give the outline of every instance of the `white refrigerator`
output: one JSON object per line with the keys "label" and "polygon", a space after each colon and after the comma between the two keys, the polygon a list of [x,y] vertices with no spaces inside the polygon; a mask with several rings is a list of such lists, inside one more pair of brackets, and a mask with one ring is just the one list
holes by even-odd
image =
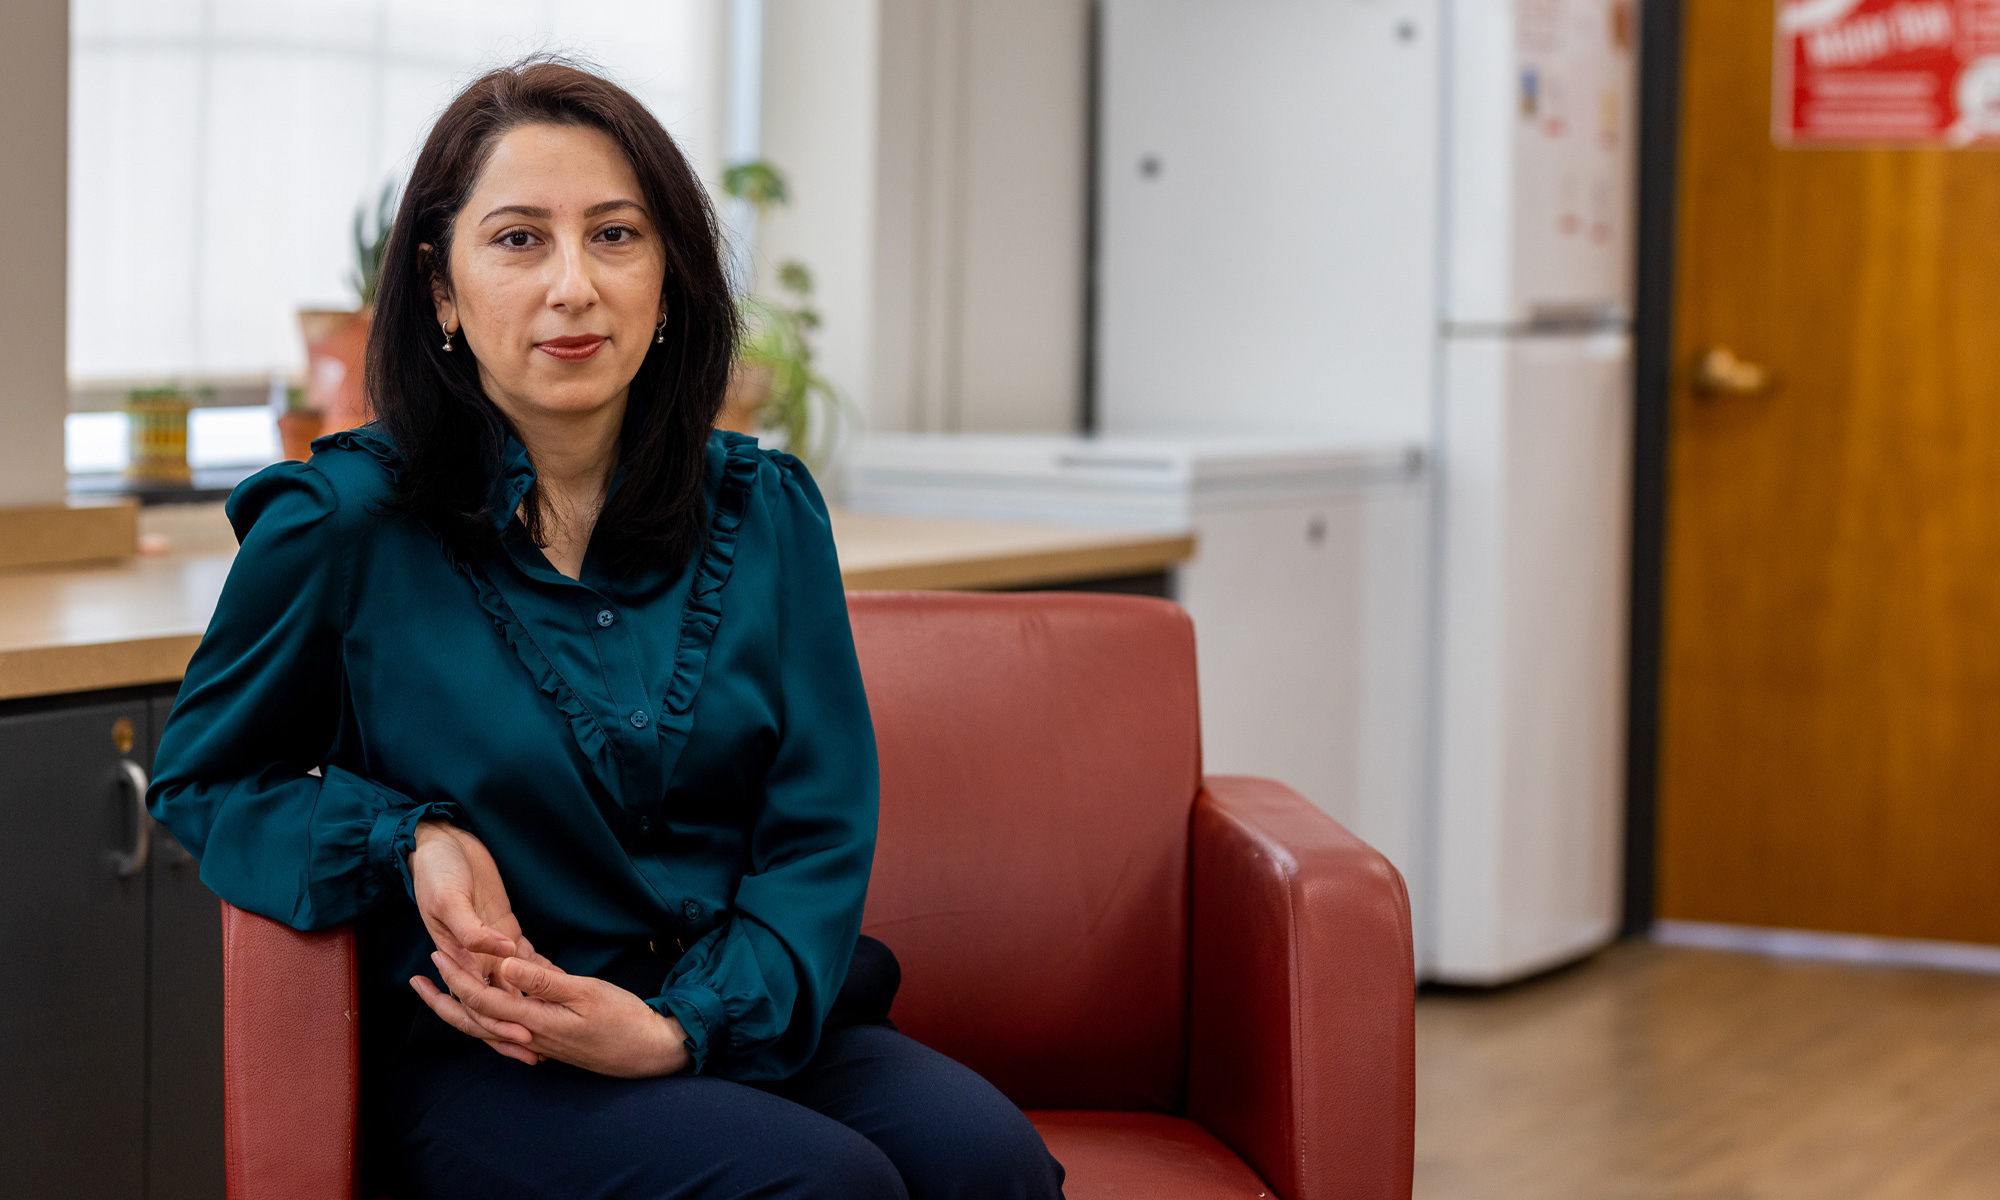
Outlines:
{"label": "white refrigerator", "polygon": [[1415,439],[1431,449],[1428,767],[1418,805],[1425,867],[1417,872],[1420,969],[1427,979],[1501,983],[1581,956],[1616,934],[1622,833],[1631,402],[1629,372],[1637,14],[1630,0],[1103,0],[1094,396],[1105,434],[1304,433]]}

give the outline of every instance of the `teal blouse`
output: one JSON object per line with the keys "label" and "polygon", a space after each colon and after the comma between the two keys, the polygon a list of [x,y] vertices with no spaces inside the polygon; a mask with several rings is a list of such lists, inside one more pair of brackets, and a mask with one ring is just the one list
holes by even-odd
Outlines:
{"label": "teal blouse", "polygon": [[737,433],[714,432],[707,447],[708,543],[682,570],[612,579],[588,551],[578,581],[557,573],[512,515],[534,476],[525,449],[513,442],[495,492],[504,548],[481,563],[458,562],[418,519],[382,513],[400,458],[384,434],[369,426],[320,439],[310,463],[278,463],[241,484],[227,506],[242,547],[162,736],[149,803],[153,814],[201,860],[200,878],[227,902],[307,930],[362,922],[364,1032],[393,1045],[427,1017],[406,980],[434,972],[406,867],[418,820],[441,816],[469,828],[492,852],[525,935],[567,972],[602,975],[637,946],[686,946],[650,1004],[682,1022],[696,1071],[744,1080],[788,1077],[807,1062],[847,969],[858,932],[875,839],[878,785],[875,746],[824,501],[803,464]]}

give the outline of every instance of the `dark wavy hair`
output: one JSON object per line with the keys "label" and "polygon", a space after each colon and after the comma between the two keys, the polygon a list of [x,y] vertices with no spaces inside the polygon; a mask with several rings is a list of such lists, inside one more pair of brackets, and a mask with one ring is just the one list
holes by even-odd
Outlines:
{"label": "dark wavy hair", "polygon": [[[623,88],[557,57],[537,56],[485,74],[462,91],[432,126],[404,191],[384,254],[366,360],[367,389],[378,420],[404,460],[390,506],[425,521],[454,555],[475,562],[497,546],[490,496],[512,425],[483,392],[472,353],[444,353],[432,293],[433,276],[447,279],[453,226],[499,138],[523,124],[555,124],[599,129],[619,145],[633,168],[664,249],[665,341],[652,345],[632,381],[618,448],[623,478],[601,514],[593,537],[608,570],[624,575],[650,566],[676,570],[701,549],[706,535],[705,446],[722,404],[738,333],[736,311],[721,260],[718,226],[706,192],[672,138],[644,106]],[[528,535],[546,546],[539,497],[532,490],[521,508]]]}

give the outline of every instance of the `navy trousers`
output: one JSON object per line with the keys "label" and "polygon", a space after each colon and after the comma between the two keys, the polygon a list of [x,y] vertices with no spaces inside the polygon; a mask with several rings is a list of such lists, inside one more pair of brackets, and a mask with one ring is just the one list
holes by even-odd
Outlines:
{"label": "navy trousers", "polygon": [[1059,1200],[1064,1173],[1022,1112],[975,1072],[903,1035],[885,1020],[830,1027],[808,1068],[787,1081],[751,1085],[698,1075],[623,1081],[550,1061],[530,1068],[484,1048],[403,1069],[383,1100],[400,1159],[390,1193],[396,1200],[654,1200],[735,1197]]}

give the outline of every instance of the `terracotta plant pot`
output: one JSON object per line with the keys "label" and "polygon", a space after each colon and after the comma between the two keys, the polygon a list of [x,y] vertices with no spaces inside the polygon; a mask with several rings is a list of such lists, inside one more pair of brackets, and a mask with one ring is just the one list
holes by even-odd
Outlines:
{"label": "terracotta plant pot", "polygon": [[372,415],[364,389],[365,353],[372,312],[366,308],[357,312],[301,309],[299,318],[307,349],[306,406],[322,415],[324,422],[322,433],[336,432],[368,421]]}
{"label": "terracotta plant pot", "polygon": [[291,411],[276,418],[284,457],[289,460],[306,461],[311,457],[311,442],[324,433],[325,419],[321,413],[310,411]]}
{"label": "terracotta plant pot", "polygon": [[771,367],[739,362],[733,367],[726,393],[723,410],[716,424],[718,428],[753,435],[758,434],[761,424],[761,410],[769,394],[772,378]]}

